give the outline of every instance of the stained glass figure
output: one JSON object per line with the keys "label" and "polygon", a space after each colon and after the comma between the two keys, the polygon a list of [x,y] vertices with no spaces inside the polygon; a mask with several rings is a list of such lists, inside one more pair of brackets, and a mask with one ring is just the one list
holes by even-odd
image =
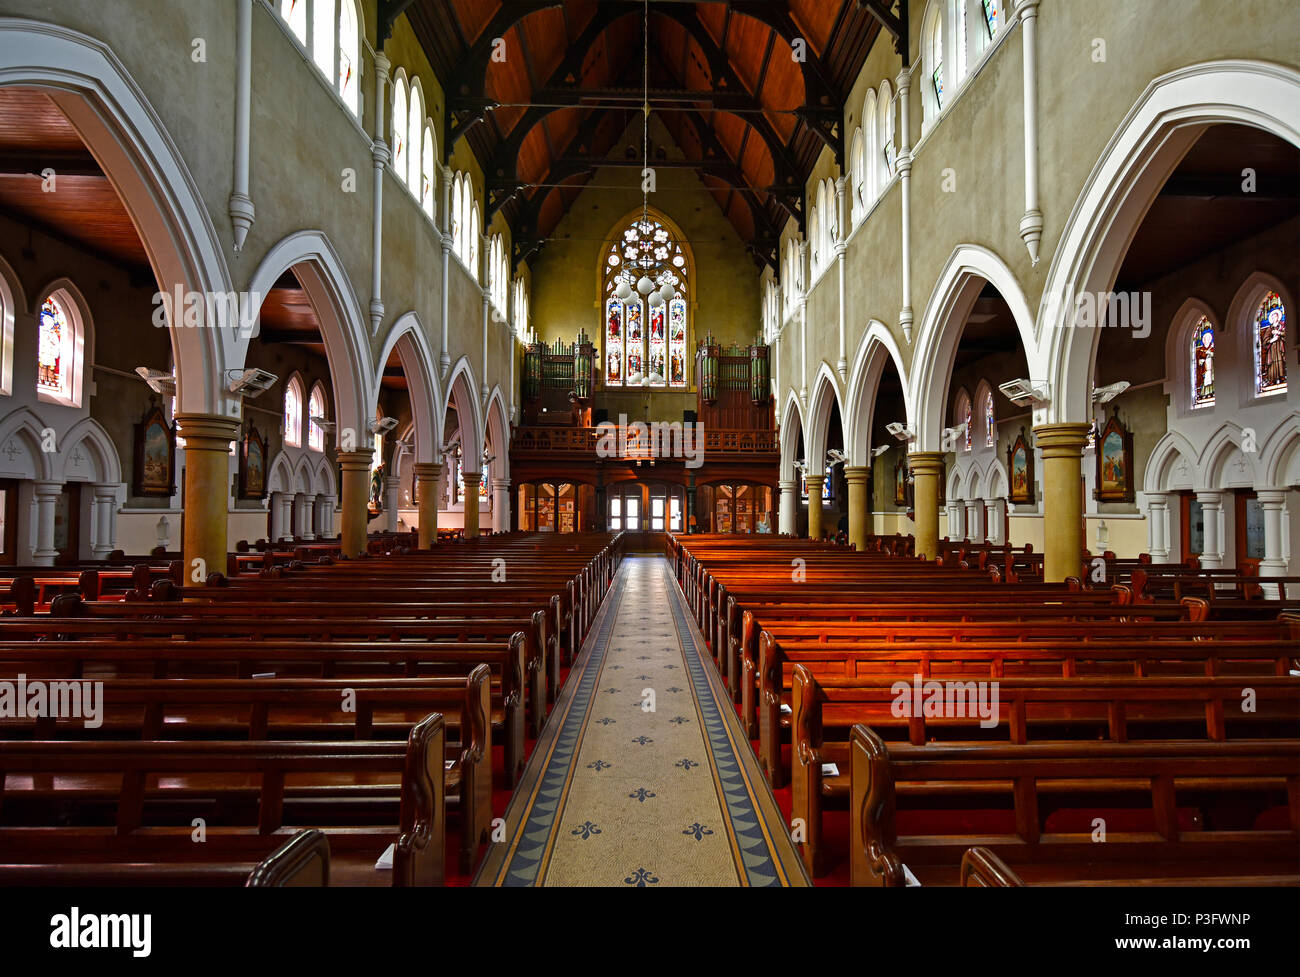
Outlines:
{"label": "stained glass figure", "polygon": [[68,328],[67,316],[60,303],[50,296],[43,304],[40,315],[37,387],[41,389],[61,394],[64,387],[64,341]]}
{"label": "stained glass figure", "polygon": [[1202,316],[1193,332],[1191,359],[1192,408],[1213,406],[1215,402],[1214,329],[1208,318]]}
{"label": "stained glass figure", "polygon": [[1254,344],[1256,387],[1257,394],[1263,395],[1286,391],[1286,361],[1285,357],[1286,323],[1285,309],[1278,293],[1270,291],[1265,297],[1257,312]]}

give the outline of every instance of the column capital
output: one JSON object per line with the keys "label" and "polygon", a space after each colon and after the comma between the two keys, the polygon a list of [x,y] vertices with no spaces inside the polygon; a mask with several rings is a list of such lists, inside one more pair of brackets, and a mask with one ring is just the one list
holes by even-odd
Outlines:
{"label": "column capital", "polygon": [[240,427],[240,419],[211,414],[182,412],[176,414],[177,436],[184,439],[186,451],[210,451],[228,454],[231,442],[237,440]]}
{"label": "column capital", "polygon": [[1080,456],[1086,444],[1092,425],[1087,423],[1070,423],[1066,422],[1033,426],[1035,446],[1043,452],[1044,458]]}
{"label": "column capital", "polygon": [[35,495],[39,497],[57,497],[62,491],[64,486],[62,482],[47,480],[34,480],[32,483]]}
{"label": "column capital", "polygon": [[440,462],[428,462],[424,463],[416,463],[412,466],[417,478],[424,479],[435,479],[441,476],[444,468],[444,464]]}
{"label": "column capital", "polygon": [[778,482],[780,491],[784,493],[792,493],[796,491],[798,487],[798,483],[797,480],[787,480],[783,479]]}
{"label": "column capital", "polygon": [[400,488],[401,482],[401,477],[397,475],[389,475],[384,478],[385,486],[389,488]]}
{"label": "column capital", "polygon": [[870,476],[871,469],[870,466],[845,466],[844,471],[846,480],[851,483],[858,482],[865,482]]}
{"label": "column capital", "polygon": [[499,491],[508,490],[511,485],[511,480],[507,478],[491,478],[491,485],[493,489]]}
{"label": "column capital", "polygon": [[1223,492],[1219,490],[1196,490],[1195,495],[1196,501],[1200,503],[1203,507],[1220,507],[1223,502]]}
{"label": "column capital", "polygon": [[472,483],[477,486],[481,480],[481,472],[467,472],[463,471],[461,474],[461,478],[467,486]]}
{"label": "column capital", "polygon": [[826,481],[827,477],[824,473],[820,474],[805,474],[805,481],[810,488],[815,484],[819,487]]}
{"label": "column capital", "polygon": [[911,452],[907,456],[909,466],[915,474],[932,474],[937,476],[943,473],[945,453],[941,452]]}
{"label": "column capital", "polygon": [[1281,489],[1270,488],[1257,490],[1257,499],[1262,507],[1276,507],[1280,508],[1285,503],[1286,489]]}
{"label": "column capital", "polygon": [[373,459],[371,451],[359,451],[345,452],[341,451],[336,454],[341,470],[345,472],[368,471]]}

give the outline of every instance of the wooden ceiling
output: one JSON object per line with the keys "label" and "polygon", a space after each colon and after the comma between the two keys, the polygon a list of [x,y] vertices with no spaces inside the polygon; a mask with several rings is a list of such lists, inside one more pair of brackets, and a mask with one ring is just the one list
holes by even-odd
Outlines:
{"label": "wooden ceiling", "polygon": [[[51,237],[86,251],[139,277],[152,275],[147,254],[135,226],[112,185],[67,118],[48,95],[36,89],[0,88],[0,213]],[[55,171],[50,190],[42,174],[48,170]]]}
{"label": "wooden ceiling", "polygon": [[[695,170],[757,260],[775,266],[779,230],[790,216],[803,223],[803,187],[819,154],[828,146],[843,160],[842,114],[844,101],[893,3],[830,0],[562,0],[398,0],[448,93],[449,146],[463,135],[483,165],[487,183],[489,218],[501,209],[512,226],[516,261],[530,256],[543,243],[599,166],[643,167],[640,150],[614,160],[607,156],[634,122],[639,125],[647,87],[650,105],[686,158],[655,144],[645,148],[652,162]],[[504,60],[492,58],[494,38],[504,39]]]}

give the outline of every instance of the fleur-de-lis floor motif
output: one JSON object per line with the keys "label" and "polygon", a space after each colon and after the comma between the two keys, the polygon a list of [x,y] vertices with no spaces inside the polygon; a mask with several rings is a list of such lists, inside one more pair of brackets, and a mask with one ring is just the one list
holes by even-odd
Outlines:
{"label": "fleur-de-lis floor motif", "polygon": [[677,668],[676,664],[668,663],[663,666],[665,669],[672,670]]}
{"label": "fleur-de-lis floor motif", "polygon": [[617,722],[617,720],[613,718],[607,717],[602,717],[601,719],[594,721],[599,724],[606,726]]}
{"label": "fleur-de-lis floor motif", "polygon": [[645,800],[657,796],[654,792],[650,792],[647,788],[642,787],[637,789],[628,795],[629,798],[638,800],[638,802],[644,803]]}
{"label": "fleur-de-lis floor motif", "polygon": [[602,833],[601,829],[597,827],[596,823],[588,820],[584,822],[576,828],[572,830],[571,834],[579,836],[581,840],[587,840],[593,835]]}
{"label": "fleur-de-lis floor motif", "polygon": [[620,691],[617,687],[610,687],[602,690],[609,694],[614,694]]}
{"label": "fleur-de-lis floor motif", "polygon": [[642,735],[632,739],[632,742],[642,746],[646,745],[653,742],[653,739],[643,735]]}
{"label": "fleur-de-lis floor motif", "polygon": [[624,879],[625,884],[632,885],[639,887],[645,887],[649,884],[658,884],[660,880],[657,876],[652,875],[650,871],[640,867],[635,870],[631,876]]}
{"label": "fleur-de-lis floor motif", "polygon": [[679,725],[690,723],[690,720],[685,717],[681,716],[675,716],[670,719],[669,722]]}
{"label": "fleur-de-lis floor motif", "polygon": [[612,767],[613,765],[603,760],[598,760],[586,765],[588,769],[592,769],[598,772]]}
{"label": "fleur-de-lis floor motif", "polygon": [[696,841],[702,841],[704,836],[714,834],[714,832],[698,822],[695,822],[683,831],[682,833],[686,835],[693,835]]}
{"label": "fleur-de-lis floor motif", "polygon": [[684,758],[673,765],[677,767],[680,767],[687,772],[693,767],[699,766],[699,762]]}
{"label": "fleur-de-lis floor motif", "polygon": [[684,691],[681,688],[674,686],[668,687],[665,691],[669,693],[678,693]]}

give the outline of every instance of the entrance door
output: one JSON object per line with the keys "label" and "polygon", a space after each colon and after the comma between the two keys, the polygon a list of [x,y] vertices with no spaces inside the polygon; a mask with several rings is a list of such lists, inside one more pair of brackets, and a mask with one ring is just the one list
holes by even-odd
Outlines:
{"label": "entrance door", "polygon": [[57,551],[56,565],[68,565],[76,563],[79,559],[80,549],[80,531],[81,483],[68,483],[57,498],[55,508],[54,533],[54,547]]}
{"label": "entrance door", "polygon": [[1264,513],[1254,490],[1238,490],[1234,493],[1235,499],[1234,522],[1236,563],[1239,570],[1251,565],[1256,571],[1265,554]]}
{"label": "entrance door", "polygon": [[1197,500],[1192,492],[1180,493],[1180,528],[1181,558],[1184,563],[1192,557],[1199,557],[1204,551],[1204,515],[1201,503]]}

